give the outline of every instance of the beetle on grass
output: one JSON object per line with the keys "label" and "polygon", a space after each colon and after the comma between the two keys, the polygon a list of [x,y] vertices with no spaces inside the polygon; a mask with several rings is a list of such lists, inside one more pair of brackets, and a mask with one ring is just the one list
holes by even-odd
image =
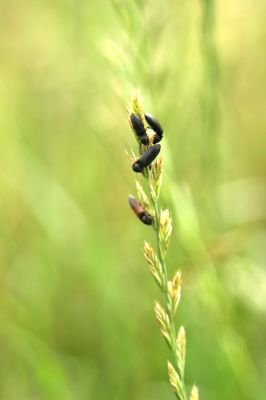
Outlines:
{"label": "beetle on grass", "polygon": [[144,168],[148,167],[157,156],[159,153],[161,148],[160,144],[155,144],[146,150],[137,161],[134,162],[132,166],[133,171],[139,173],[139,172],[143,172]]}
{"label": "beetle on grass", "polygon": [[129,203],[132,209],[136,215],[140,220],[142,222],[147,225],[152,225],[153,221],[153,219],[151,215],[146,212],[142,206],[133,196],[129,195],[128,197]]}
{"label": "beetle on grass", "polygon": [[144,126],[141,120],[135,113],[131,113],[130,118],[131,123],[134,130],[141,143],[144,145],[148,145],[149,143],[149,139]]}
{"label": "beetle on grass", "polygon": [[155,118],[150,114],[145,114],[145,118],[150,127],[156,134],[153,140],[153,143],[157,143],[162,140],[163,134],[163,130],[161,125],[157,119]]}

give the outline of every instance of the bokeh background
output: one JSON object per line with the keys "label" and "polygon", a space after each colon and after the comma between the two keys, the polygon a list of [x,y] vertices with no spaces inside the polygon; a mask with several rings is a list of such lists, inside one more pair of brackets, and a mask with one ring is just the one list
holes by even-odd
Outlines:
{"label": "bokeh background", "polygon": [[183,271],[183,295],[176,323],[185,325],[188,339],[186,379],[189,386],[197,382],[203,400],[264,400],[266,391],[266,333],[265,198],[266,56],[266,4],[264,0],[221,1],[99,0],[2,0],[0,16],[0,360],[0,398],[4,400],[107,400],[170,400],[174,398],[167,381],[166,361],[168,354],[153,314],[153,302],[159,295],[143,258],[141,247],[144,239],[154,240],[151,230],[137,221],[127,204],[127,195],[134,192],[134,176],[124,151],[136,145],[127,121],[126,103],[137,88],[142,96],[145,110],[154,114],[162,122],[165,132],[164,147],[165,171],[161,202],[171,209],[175,226],[167,263],[173,272],[179,266]]}

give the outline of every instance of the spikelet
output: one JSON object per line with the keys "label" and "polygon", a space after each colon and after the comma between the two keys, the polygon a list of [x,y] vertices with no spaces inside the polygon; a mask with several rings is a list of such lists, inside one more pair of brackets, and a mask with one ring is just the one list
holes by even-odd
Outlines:
{"label": "spikelet", "polygon": [[168,360],[168,373],[170,385],[171,385],[174,391],[177,395],[179,400],[184,400],[182,385],[181,379],[180,378],[177,372],[172,364]]}
{"label": "spikelet", "polygon": [[168,281],[167,287],[168,291],[168,306],[169,312],[173,315],[175,314],[181,297],[181,272],[179,269],[175,274],[172,280],[173,281]]}
{"label": "spikelet", "polygon": [[159,232],[159,244],[162,257],[165,257],[168,247],[170,238],[172,231],[172,220],[168,209],[164,209],[166,210],[161,211],[160,215]]}
{"label": "spikelet", "polygon": [[154,309],[156,318],[159,324],[161,332],[170,348],[172,349],[171,331],[171,327],[169,318],[168,314],[167,314],[159,301],[155,301]]}
{"label": "spikelet", "polygon": [[185,367],[186,347],[186,337],[185,330],[183,326],[182,325],[179,329],[176,341],[176,356],[180,374],[183,380]]}
{"label": "spikelet", "polygon": [[163,166],[162,157],[160,153],[152,164],[150,180],[150,191],[154,201],[157,201],[159,196],[162,180],[162,170]]}
{"label": "spikelet", "polygon": [[146,120],[145,119],[143,110],[140,97],[139,96],[136,92],[132,97],[128,108],[128,113],[132,114],[131,113],[133,112],[139,117],[145,127],[146,124]]}
{"label": "spikelet", "polygon": [[136,94],[132,96],[128,104],[127,111],[127,113],[128,121],[135,137],[139,145],[140,154],[142,154],[146,147],[141,144],[141,140],[140,139],[136,133],[133,127],[131,119],[131,114],[133,113],[137,115],[140,119],[144,127],[147,125],[141,103],[140,99],[137,93]]}
{"label": "spikelet", "polygon": [[125,151],[125,155],[130,159],[131,163],[134,163],[137,159],[137,157],[133,150],[134,149],[130,149],[130,151],[129,153],[126,149]]}
{"label": "spikelet", "polygon": [[199,395],[197,386],[193,385],[190,395],[189,400],[199,400]]}
{"label": "spikelet", "polygon": [[150,271],[152,274],[159,287],[162,288],[165,286],[165,278],[162,267],[155,252],[148,242],[145,241],[143,246],[144,252],[145,257],[150,267]]}
{"label": "spikelet", "polygon": [[136,187],[138,198],[141,204],[145,210],[146,211],[151,215],[153,215],[153,211],[151,207],[150,203],[146,194],[141,184],[136,179]]}

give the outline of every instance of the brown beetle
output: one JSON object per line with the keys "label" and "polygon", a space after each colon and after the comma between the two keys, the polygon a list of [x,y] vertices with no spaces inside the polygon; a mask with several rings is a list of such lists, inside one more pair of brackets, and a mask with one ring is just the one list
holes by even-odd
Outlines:
{"label": "brown beetle", "polygon": [[153,219],[151,215],[146,212],[142,206],[133,196],[129,195],[128,197],[129,203],[132,209],[136,215],[144,224],[148,225],[152,225],[153,221]]}

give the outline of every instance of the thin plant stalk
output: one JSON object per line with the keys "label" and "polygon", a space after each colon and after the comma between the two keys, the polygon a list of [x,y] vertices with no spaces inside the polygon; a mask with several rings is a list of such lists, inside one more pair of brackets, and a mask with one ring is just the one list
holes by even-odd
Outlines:
{"label": "thin plant stalk", "polygon": [[[153,144],[163,139],[163,131],[158,121],[144,113],[139,99],[136,94],[132,98],[129,104],[128,111],[129,121],[138,144],[139,158],[132,151],[128,154],[133,164],[133,169],[137,174],[136,185],[138,200],[130,196],[129,200],[131,207],[140,220],[148,225],[153,225],[156,237],[156,251],[146,240],[144,243],[144,255],[150,268],[150,271],[160,289],[163,301],[156,300],[154,304],[154,311],[161,333],[165,340],[170,350],[170,357],[171,361],[168,361],[168,374],[170,383],[178,400],[187,400],[188,398],[186,390],[185,377],[186,336],[184,326],[179,326],[178,333],[175,324],[175,318],[181,296],[181,271],[178,269],[170,280],[166,262],[166,257],[172,231],[172,219],[169,210],[160,208],[159,201],[163,170],[163,159],[159,152],[162,146]],[[199,400],[198,388],[194,385],[191,390],[189,400]],[[144,189],[138,176],[146,180],[146,192]],[[148,137],[148,145],[147,140],[146,134]]]}

